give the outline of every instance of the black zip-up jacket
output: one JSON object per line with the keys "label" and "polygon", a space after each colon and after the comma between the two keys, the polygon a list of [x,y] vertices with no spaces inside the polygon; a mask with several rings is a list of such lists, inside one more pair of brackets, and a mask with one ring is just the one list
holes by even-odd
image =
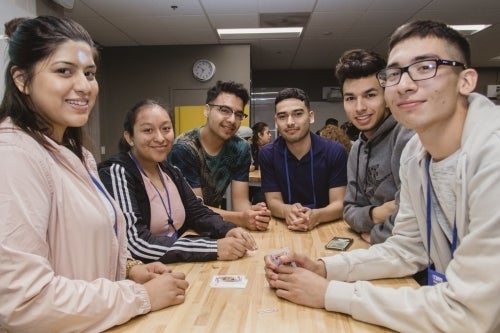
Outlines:
{"label": "black zip-up jacket", "polygon": [[187,230],[193,230],[200,236],[187,236],[176,239],[168,236],[153,235],[150,231],[150,224],[151,212],[150,203],[140,171],[127,153],[120,153],[99,164],[99,175],[107,190],[120,206],[124,214],[127,225],[127,231],[128,247],[133,257],[144,262],[160,261],[164,263],[204,261],[217,260],[217,239],[225,237],[227,232],[237,226],[232,223],[224,221],[221,216],[203,204],[202,199],[196,196],[178,169],[165,162],[160,164],[161,169],[170,177],[178,189],[185,211],[185,221],[183,225],[178,231],[178,235],[182,235]]}

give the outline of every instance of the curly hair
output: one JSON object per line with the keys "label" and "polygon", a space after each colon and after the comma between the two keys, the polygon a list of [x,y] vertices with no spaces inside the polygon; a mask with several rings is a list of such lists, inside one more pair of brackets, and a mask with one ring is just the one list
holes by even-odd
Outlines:
{"label": "curly hair", "polygon": [[334,125],[330,124],[323,127],[320,131],[320,136],[331,139],[338,142],[342,144],[348,153],[349,153],[352,145],[351,141],[345,132],[340,128]]}

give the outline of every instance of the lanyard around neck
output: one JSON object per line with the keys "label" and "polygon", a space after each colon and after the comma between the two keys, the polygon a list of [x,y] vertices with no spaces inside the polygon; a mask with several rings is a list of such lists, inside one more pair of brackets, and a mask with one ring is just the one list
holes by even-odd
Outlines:
{"label": "lanyard around neck", "polygon": [[[427,182],[427,192],[426,215],[427,235],[428,257],[428,267],[430,267],[430,259],[431,237],[431,219],[432,197],[431,182],[429,169],[430,165],[430,161],[431,159],[429,155],[426,162]],[[450,245],[451,258],[453,258],[454,252],[457,246],[458,240],[456,221],[456,217],[455,215],[452,236],[452,241]]]}
{"label": "lanyard around neck", "polygon": [[133,154],[129,150],[129,155],[132,160],[141,173],[143,175],[148,178],[151,184],[157,193],[161,201],[167,215],[168,219],[168,226],[174,229],[172,237],[177,238],[177,231],[173,223],[171,202],[168,189],[164,179],[159,165],[157,165],[157,169],[160,179],[165,190],[166,195],[168,204],[168,208],[161,195],[159,190],[147,175],[142,167],[139,162]]}
{"label": "lanyard around neck", "polygon": [[92,181],[97,188],[104,196],[107,199],[113,210],[114,216],[114,224],[113,228],[116,236],[118,232],[117,229],[117,213],[112,201],[107,192],[97,180],[97,178],[96,180],[90,172],[89,173]]}
{"label": "lanyard around neck", "polygon": [[[313,203],[312,207],[308,207],[311,208],[316,208],[316,195],[314,177],[314,160],[313,156],[312,141],[311,143],[311,147],[309,152],[310,154],[310,174],[312,185]],[[288,203],[293,205],[291,190],[291,182],[289,174],[288,162],[287,153],[288,150],[285,144],[284,150],[285,170],[285,172],[287,185],[288,197]]]}

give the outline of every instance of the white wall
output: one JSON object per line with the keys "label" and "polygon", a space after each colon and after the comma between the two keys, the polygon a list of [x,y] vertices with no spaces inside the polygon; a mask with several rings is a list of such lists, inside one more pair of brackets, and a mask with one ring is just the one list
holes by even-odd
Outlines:
{"label": "white wall", "polygon": [[[32,17],[36,15],[36,0],[2,0],[0,3],[0,35],[4,36],[4,27],[5,23],[16,17]],[[3,37],[0,41],[0,68],[1,72],[0,85],[0,95],[3,96],[5,88],[4,76],[5,68],[8,62],[7,46],[7,42]]]}

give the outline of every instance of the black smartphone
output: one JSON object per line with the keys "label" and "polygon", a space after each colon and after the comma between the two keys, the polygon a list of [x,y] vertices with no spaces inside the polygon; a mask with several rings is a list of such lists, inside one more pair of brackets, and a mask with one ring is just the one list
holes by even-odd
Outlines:
{"label": "black smartphone", "polygon": [[327,243],[325,247],[328,249],[331,249],[340,251],[344,251],[353,243],[353,239],[348,237],[341,237],[335,236]]}

